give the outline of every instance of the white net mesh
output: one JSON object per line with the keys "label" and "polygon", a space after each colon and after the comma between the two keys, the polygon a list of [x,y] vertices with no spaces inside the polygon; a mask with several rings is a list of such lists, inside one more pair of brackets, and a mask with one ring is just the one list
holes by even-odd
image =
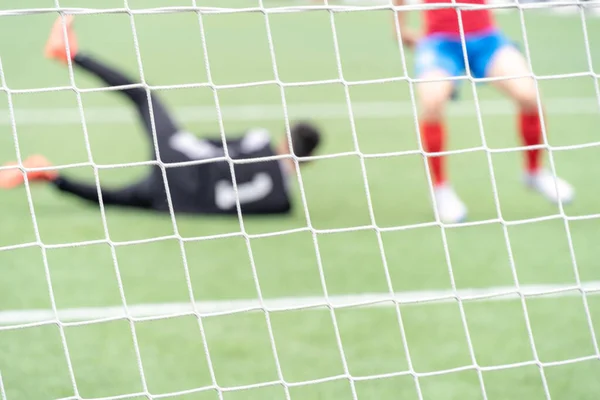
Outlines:
{"label": "white net mesh", "polygon": [[[530,218],[507,220],[503,216],[492,158],[495,154],[524,151],[525,147],[493,148],[488,146],[484,132],[481,101],[499,109],[500,105],[479,99],[477,84],[495,80],[490,78],[476,79],[469,75],[453,78],[467,81],[471,87],[481,142],[480,146],[442,152],[446,156],[484,151],[490,173],[496,217],[488,219],[463,223],[461,227],[497,224],[501,226],[513,281],[511,286],[466,290],[456,284],[447,230],[457,227],[440,223],[437,215],[433,221],[395,226],[384,226],[376,220],[366,163],[370,159],[417,155],[423,157],[425,169],[429,170],[418,134],[419,149],[366,154],[360,149],[355,117],[377,118],[386,114],[384,107],[363,108],[351,100],[351,87],[398,82],[408,83],[410,102],[394,106],[397,112],[412,115],[415,129],[419,129],[414,87],[419,81],[410,75],[403,46],[398,45],[402,63],[402,73],[394,77],[355,81],[345,79],[335,15],[345,13],[390,10],[422,10],[431,6],[412,4],[395,8],[387,2],[361,4],[299,3],[277,6],[260,1],[247,7],[204,7],[194,1],[188,6],[133,9],[126,0],[119,8],[65,8],[56,0],[53,7],[0,10],[0,18],[38,14],[125,14],[129,17],[140,81],[135,87],[143,87],[149,95],[151,91],[202,88],[212,90],[221,139],[225,140],[226,132],[220,95],[223,90],[276,85],[280,94],[286,131],[290,132],[290,122],[300,114],[310,113],[316,118],[334,115],[348,117],[352,138],[353,150],[314,156],[313,160],[333,159],[348,156],[358,156],[369,216],[368,224],[343,228],[318,229],[311,220],[303,176],[297,167],[296,179],[305,221],[301,227],[263,233],[248,233],[237,197],[239,232],[185,238],[180,234],[170,196],[168,198],[173,234],[143,239],[120,241],[112,240],[104,204],[99,201],[104,238],[56,244],[44,243],[38,226],[30,182],[25,179],[25,190],[35,234],[35,241],[1,246],[0,254],[31,247],[40,248],[52,310],[0,310],[0,332],[21,330],[50,325],[57,326],[72,388],[70,399],[88,398],[81,392],[65,329],[126,320],[130,329],[142,391],[103,397],[113,399],[146,397],[155,399],[213,392],[221,400],[233,392],[275,386],[282,387],[283,398],[290,399],[294,388],[345,380],[349,385],[350,398],[359,399],[358,383],[407,376],[413,381],[416,398],[425,399],[422,379],[474,370],[480,398],[496,398],[487,394],[485,373],[531,366],[538,368],[543,398],[554,398],[545,370],[552,367],[600,359],[592,309],[588,297],[600,290],[599,284],[581,279],[571,232],[571,222],[599,219],[600,214],[592,212],[575,216],[566,214],[563,204],[558,204],[558,213]],[[209,371],[211,384],[169,393],[153,393],[146,375],[136,329],[139,323],[177,318],[190,315],[196,318]],[[198,83],[152,86],[146,82],[135,16],[193,12],[197,17],[207,81]],[[256,12],[264,17],[273,80],[235,84],[216,84],[213,79],[204,23],[205,16]],[[253,312],[263,313],[276,373],[276,379],[232,386],[220,384],[214,366],[214,359],[205,328],[206,318]],[[338,77],[334,79],[299,82],[284,81],[280,77],[270,18],[277,14],[328,11]],[[336,345],[342,364],[342,373],[309,380],[289,380],[284,372],[271,317],[274,312],[326,309],[332,322]],[[109,245],[122,306],[115,307],[59,309],[56,302],[47,251],[51,250],[98,245]],[[166,241],[177,240],[184,270],[189,302],[147,305],[128,303],[121,275],[117,254],[117,248]],[[372,305],[393,307],[407,368],[391,372],[356,376],[351,372],[336,311],[363,307],[368,313]],[[302,233],[310,234],[316,257],[322,296],[277,298],[264,296],[253,252],[252,240]],[[247,251],[257,298],[252,300],[199,301],[193,287],[185,243],[233,238],[243,238]],[[451,368],[417,371],[414,365],[403,313],[403,306],[448,302],[457,304],[470,361],[467,365]],[[375,294],[330,295],[318,238],[322,235],[358,231],[374,231],[384,271],[387,292]],[[450,282],[449,290],[399,292],[395,290],[382,235],[391,232],[429,228],[439,228]],[[524,361],[486,366],[479,364],[464,303],[479,300],[493,301],[503,299],[518,301],[522,310],[532,357]],[[538,353],[527,300],[539,296],[577,296],[581,298],[593,349],[592,354],[553,361],[543,361]],[[508,228],[552,220],[563,221],[574,278],[573,283],[546,285],[521,285]],[[72,90],[77,98],[77,113],[71,110],[23,113],[23,119],[31,118],[31,123],[50,124],[76,120],[81,122],[87,154],[87,162],[57,166],[58,171],[75,167],[92,167],[101,200],[99,170],[158,164],[165,178],[167,166],[161,162],[157,141],[153,144],[159,158],[155,161],[102,165],[95,162],[88,132],[88,123],[103,123],[105,114],[87,113],[80,96],[84,93],[114,91],[125,87],[83,89],[76,86],[73,66],[69,63],[69,86],[28,89],[10,89],[0,63],[0,89],[6,94],[8,106],[7,121],[10,125],[19,167],[24,172],[23,159],[13,98],[17,95]],[[343,86],[345,105],[323,107],[307,105],[304,111],[288,107],[286,89],[336,84]],[[591,113],[600,105],[600,88],[593,67],[586,10],[580,6],[579,11],[585,44],[587,71],[547,75],[530,74],[537,82],[585,77],[592,78],[595,101]],[[550,3],[531,3],[525,4],[497,2],[484,6],[456,3],[442,7],[457,7],[464,10],[482,8],[517,10],[519,17],[525,55],[532,70],[528,38],[531,34],[525,21],[524,10],[550,7]],[[544,142],[538,147],[547,151],[551,171],[556,176],[555,153],[597,147],[600,141],[563,145],[551,145],[544,131]],[[261,119],[268,111],[259,106],[246,110],[242,120]],[[0,396],[7,400],[10,388],[0,374]],[[234,164],[245,161],[232,160],[225,145],[225,158],[235,178]],[[110,111],[112,121],[126,117]],[[432,182],[428,177],[430,197],[434,199]],[[189,110],[191,118],[198,117],[198,109]],[[551,5],[580,4],[571,2],[559,2]],[[555,105],[555,110],[566,106],[566,102]]]}

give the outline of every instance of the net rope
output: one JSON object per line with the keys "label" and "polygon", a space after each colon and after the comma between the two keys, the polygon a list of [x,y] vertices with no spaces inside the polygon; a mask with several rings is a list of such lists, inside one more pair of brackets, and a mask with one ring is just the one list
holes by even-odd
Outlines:
{"label": "net rope", "polygon": [[[83,89],[76,86],[73,69],[69,60],[69,85],[28,89],[12,89],[8,87],[0,59],[0,90],[7,95],[9,119],[19,168],[24,172],[13,99],[13,95],[62,91],[73,91],[76,95],[78,115],[83,131],[88,161],[36,170],[59,170],[76,167],[92,167],[100,201],[100,211],[104,235],[103,239],[59,244],[44,244],[41,238],[32,199],[30,184],[25,173],[25,190],[35,234],[35,241],[0,247],[0,252],[38,246],[41,250],[53,318],[41,321],[0,325],[0,332],[49,325],[58,326],[74,395],[67,399],[81,399],[65,334],[65,328],[121,320],[129,322],[142,389],[140,393],[131,393],[105,398],[115,400],[142,396],[157,399],[211,390],[216,391],[220,400],[226,392],[279,385],[283,387],[286,399],[291,399],[290,388],[339,380],[349,381],[353,400],[357,399],[356,382],[401,376],[412,376],[418,398],[423,400],[420,378],[462,371],[476,371],[483,399],[487,399],[483,372],[537,365],[546,399],[552,399],[544,370],[553,366],[600,359],[600,352],[587,297],[600,289],[587,287],[580,279],[569,222],[600,218],[600,214],[567,216],[560,202],[556,214],[526,219],[506,221],[502,215],[492,160],[494,154],[537,148],[547,150],[551,173],[556,176],[554,153],[600,146],[600,141],[566,146],[549,145],[543,123],[543,143],[537,146],[490,149],[484,134],[481,105],[475,85],[502,79],[533,77],[537,89],[539,81],[581,77],[593,77],[597,106],[600,111],[600,88],[593,68],[584,9],[580,1],[558,1],[551,3],[495,3],[484,5],[453,3],[436,5],[410,4],[398,7],[390,3],[367,5],[332,5],[326,0],[320,5],[300,5],[268,7],[260,0],[257,6],[243,8],[201,7],[193,0],[191,6],[132,9],[126,0],[121,8],[65,8],[56,0],[53,8],[43,8],[0,10],[0,17],[46,13],[73,14],[125,14],[129,16],[140,80],[139,84],[116,87]],[[514,9],[518,11],[526,59],[531,72],[532,68],[524,10],[578,4],[583,31],[588,71],[574,73],[518,76],[495,78],[474,78],[470,76],[468,62],[466,75],[446,79],[468,81],[471,87],[482,146],[446,151],[435,155],[453,155],[479,151],[485,152],[490,173],[497,218],[461,223],[463,227],[500,223],[508,253],[514,289],[461,296],[455,282],[446,230],[456,225],[441,224],[434,205],[435,221],[401,226],[379,227],[376,220],[367,176],[366,159],[421,155],[427,175],[430,198],[436,204],[425,151],[418,134],[418,149],[398,152],[363,154],[359,146],[355,120],[355,110],[350,94],[352,86],[397,82],[408,82],[413,121],[417,134],[419,129],[414,85],[423,80],[410,77],[397,19],[396,25],[403,75],[389,78],[351,81],[344,78],[335,18],[337,13],[385,10],[408,11],[437,8],[476,9]],[[312,224],[301,170],[295,169],[306,226],[299,228],[251,235],[246,231],[241,213],[234,164],[292,157],[297,168],[299,159],[294,156],[278,156],[249,160],[233,160],[224,145],[224,157],[205,160],[165,165],[161,160],[155,131],[150,91],[190,88],[210,88],[213,94],[221,140],[225,143],[224,117],[219,95],[220,90],[272,85],[279,87],[287,137],[290,146],[290,116],[285,89],[296,87],[332,84],[342,84],[354,147],[353,151],[307,157],[302,159],[321,160],[351,155],[359,157],[361,173],[369,214],[369,225],[317,230]],[[419,372],[414,369],[400,305],[412,303],[396,299],[381,233],[438,226],[441,232],[444,254],[451,282],[451,293],[418,300],[418,303],[452,301],[457,302],[471,361],[471,365],[429,372]],[[94,162],[81,95],[85,93],[113,91],[134,87],[143,88],[147,94],[157,160],[153,161],[100,165]],[[47,257],[47,250],[92,245],[109,244],[122,305],[122,315],[75,321],[61,321],[57,307]],[[118,242],[111,239],[100,189],[99,170],[157,164],[160,168],[165,182],[173,235]],[[208,364],[211,385],[179,392],[155,394],[149,392],[136,332],[136,322],[195,315]],[[186,165],[218,161],[228,161],[233,179],[237,213],[240,228],[238,232],[198,237],[184,237],[179,233],[166,178],[166,169]],[[132,314],[126,298],[116,253],[116,248],[173,239],[178,241],[186,279],[190,310],[177,313],[143,316]],[[159,14],[165,13],[196,13],[208,81],[185,84],[151,86],[145,80],[135,20],[136,15]],[[233,387],[222,387],[217,382],[203,322],[205,317],[260,311],[265,318],[278,380]],[[188,242],[214,240],[233,237],[244,238],[258,300],[254,305],[215,311],[202,311],[197,307],[185,247]],[[220,85],[213,82],[209,53],[203,19],[208,14],[260,13],[264,17],[274,79],[247,83]],[[269,313],[276,311],[313,309],[318,307],[328,309],[334,329],[336,343],[343,366],[343,374],[313,380],[290,382],[284,378]],[[316,256],[323,297],[321,302],[284,306],[271,305],[263,296],[250,240],[309,231]],[[348,366],[335,312],[338,308],[374,305],[384,301],[393,302],[399,331],[408,366],[408,370],[376,375],[353,376]],[[357,231],[375,231],[388,291],[387,298],[372,299],[339,305],[329,297],[317,235]],[[327,10],[332,33],[338,77],[333,79],[302,82],[283,82],[279,74],[269,16],[275,14],[306,12]],[[519,298],[534,359],[516,363],[482,367],[477,361],[464,307],[465,300],[496,298],[510,295]],[[536,292],[526,291],[520,286],[508,232],[510,226],[561,219],[564,223],[575,280],[574,284]],[[550,362],[540,361],[534,339],[526,299],[532,296],[560,294],[572,291],[581,295],[595,354],[583,357]],[[6,400],[6,391],[0,374],[0,399]],[[463,49],[465,45],[462,21],[459,17]],[[538,88],[537,99],[540,105],[540,93]]]}

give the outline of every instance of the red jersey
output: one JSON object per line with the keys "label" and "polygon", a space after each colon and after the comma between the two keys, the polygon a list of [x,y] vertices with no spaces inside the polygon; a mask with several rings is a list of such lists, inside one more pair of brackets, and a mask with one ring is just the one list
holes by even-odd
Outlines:
{"label": "red jersey", "polygon": [[[441,33],[460,34],[457,11],[453,8],[445,8],[447,9],[427,10],[424,11],[425,33],[428,35],[434,33]],[[472,33],[488,29],[494,27],[494,22],[490,10],[483,9],[479,10],[459,11],[461,15],[464,33]],[[485,0],[456,0],[457,3],[485,4]],[[452,3],[452,0],[423,0],[427,4]]]}

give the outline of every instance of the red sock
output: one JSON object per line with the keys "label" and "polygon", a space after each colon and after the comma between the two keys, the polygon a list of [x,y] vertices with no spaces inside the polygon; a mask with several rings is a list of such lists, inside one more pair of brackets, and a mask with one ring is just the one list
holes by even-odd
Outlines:
{"label": "red sock", "polygon": [[[425,121],[421,123],[421,133],[424,150],[427,152],[440,152],[444,150],[445,144],[445,130],[443,124],[439,122],[427,122]],[[441,185],[446,181],[445,172],[444,157],[440,156],[433,156],[428,158],[429,165],[432,179],[434,185]]]}
{"label": "red sock", "polygon": [[[542,141],[542,128],[540,116],[537,110],[526,112],[522,111],[519,116],[519,127],[522,140],[525,146],[530,146],[540,144]],[[531,149],[526,151],[525,155],[526,169],[529,172],[534,172],[540,169],[541,154],[542,156],[541,149]]]}

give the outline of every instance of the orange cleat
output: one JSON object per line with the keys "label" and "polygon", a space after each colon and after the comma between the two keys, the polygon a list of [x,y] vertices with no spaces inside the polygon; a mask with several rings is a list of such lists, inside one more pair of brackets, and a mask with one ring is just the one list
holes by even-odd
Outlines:
{"label": "orange cleat", "polygon": [[[58,60],[64,63],[68,63],[68,58],[73,59],[77,53],[78,49],[77,40],[75,33],[72,27],[74,16],[72,15],[64,15],[64,23],[66,26],[66,41],[65,38],[65,33],[63,27],[63,17],[59,16],[52,27],[45,49],[45,55],[49,58]],[[67,42],[69,46],[69,51],[67,51]]]}
{"label": "orange cleat", "polygon": [[[24,183],[24,175],[18,167],[17,163],[13,162],[5,164],[5,166],[15,166],[15,168],[0,170],[0,189],[10,189],[18,187]],[[52,181],[58,178],[58,174],[56,171],[46,170],[39,171],[26,171],[28,182],[43,181]],[[26,159],[23,163],[23,167],[27,169],[34,168],[41,168],[50,167],[52,164],[44,157],[40,155],[35,155]]]}

